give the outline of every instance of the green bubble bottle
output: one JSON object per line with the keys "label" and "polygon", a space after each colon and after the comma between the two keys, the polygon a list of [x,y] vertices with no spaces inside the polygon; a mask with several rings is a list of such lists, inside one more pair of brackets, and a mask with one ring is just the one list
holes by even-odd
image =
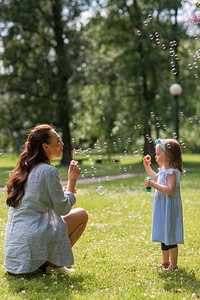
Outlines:
{"label": "green bubble bottle", "polygon": [[[146,192],[149,193],[151,192],[151,187],[146,187]],[[147,180],[151,180],[151,177],[146,177]]]}

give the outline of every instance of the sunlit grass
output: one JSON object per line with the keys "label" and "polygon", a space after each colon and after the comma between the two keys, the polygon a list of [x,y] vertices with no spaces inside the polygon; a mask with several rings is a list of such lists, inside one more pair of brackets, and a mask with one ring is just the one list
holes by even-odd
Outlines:
{"label": "sunlit grass", "polygon": [[[151,230],[151,215],[153,194],[146,194],[144,186],[144,174],[130,179],[103,182],[96,184],[86,185],[78,184],[77,205],[84,208],[89,212],[89,220],[87,228],[83,236],[74,247],[75,265],[76,273],[69,277],[58,275],[44,276],[39,272],[33,276],[10,276],[4,273],[3,264],[3,247],[4,233],[7,216],[7,208],[5,204],[5,196],[1,192],[0,201],[1,209],[0,216],[1,220],[0,225],[1,238],[0,247],[0,299],[92,299],[177,299],[189,299],[200,296],[200,265],[199,261],[200,249],[200,213],[199,186],[198,182],[194,182],[194,178],[199,178],[200,170],[186,172],[181,182],[184,217],[185,244],[179,246],[179,270],[172,273],[160,273],[152,267],[161,261],[160,244],[150,242]],[[98,195],[98,188],[101,184],[103,195]]]}

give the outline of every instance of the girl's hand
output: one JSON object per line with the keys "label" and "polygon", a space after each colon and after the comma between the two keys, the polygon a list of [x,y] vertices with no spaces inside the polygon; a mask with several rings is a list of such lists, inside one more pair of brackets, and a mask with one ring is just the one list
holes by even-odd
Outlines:
{"label": "girl's hand", "polygon": [[153,181],[151,180],[145,179],[145,187],[153,187]]}
{"label": "girl's hand", "polygon": [[151,156],[150,155],[146,155],[145,157],[144,155],[143,162],[144,167],[150,166],[151,162]]}

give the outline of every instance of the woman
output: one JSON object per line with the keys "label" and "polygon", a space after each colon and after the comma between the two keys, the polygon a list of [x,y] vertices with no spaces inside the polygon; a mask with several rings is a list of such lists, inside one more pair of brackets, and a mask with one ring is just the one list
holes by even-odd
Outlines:
{"label": "woman", "polygon": [[44,124],[35,127],[28,136],[24,149],[7,185],[7,204],[9,208],[8,222],[6,227],[4,252],[5,262],[5,271],[13,274],[17,274],[33,272],[39,268],[45,269],[47,273],[55,272],[58,273],[66,273],[74,270],[64,266],[70,266],[74,263],[73,254],[71,248],[79,238],[83,232],[87,224],[88,216],[85,210],[81,208],[71,209],[76,201],[74,194],[75,185],[80,174],[81,170],[75,161],[71,162],[68,173],[68,183],[67,188],[64,192],[56,168],[50,165],[51,161],[55,158],[61,157],[64,145],[59,136],[52,126]]}

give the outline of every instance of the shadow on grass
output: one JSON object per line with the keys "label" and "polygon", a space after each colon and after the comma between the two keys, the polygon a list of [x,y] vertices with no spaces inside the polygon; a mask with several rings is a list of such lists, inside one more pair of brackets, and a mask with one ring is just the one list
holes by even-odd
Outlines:
{"label": "shadow on grass", "polygon": [[167,272],[163,272],[159,273],[160,277],[165,280],[164,287],[165,290],[167,291],[179,293],[183,293],[188,292],[192,294],[198,292],[199,294],[200,285],[200,281],[197,279],[195,274],[193,270],[189,271],[188,272],[185,268],[181,268],[176,271]]}
{"label": "shadow on grass", "polygon": [[90,282],[94,281],[94,275],[74,275],[76,274],[70,275],[65,275],[57,274],[47,275],[38,270],[33,273],[29,274],[11,275],[6,272],[5,277],[9,285],[9,290],[12,291],[14,297],[17,294],[25,293],[28,299],[32,299],[36,293],[38,298],[41,294],[44,298],[45,295],[49,297],[52,293],[56,300],[59,295],[64,292],[65,296],[69,296],[75,292],[82,294],[88,292],[85,282]]}

